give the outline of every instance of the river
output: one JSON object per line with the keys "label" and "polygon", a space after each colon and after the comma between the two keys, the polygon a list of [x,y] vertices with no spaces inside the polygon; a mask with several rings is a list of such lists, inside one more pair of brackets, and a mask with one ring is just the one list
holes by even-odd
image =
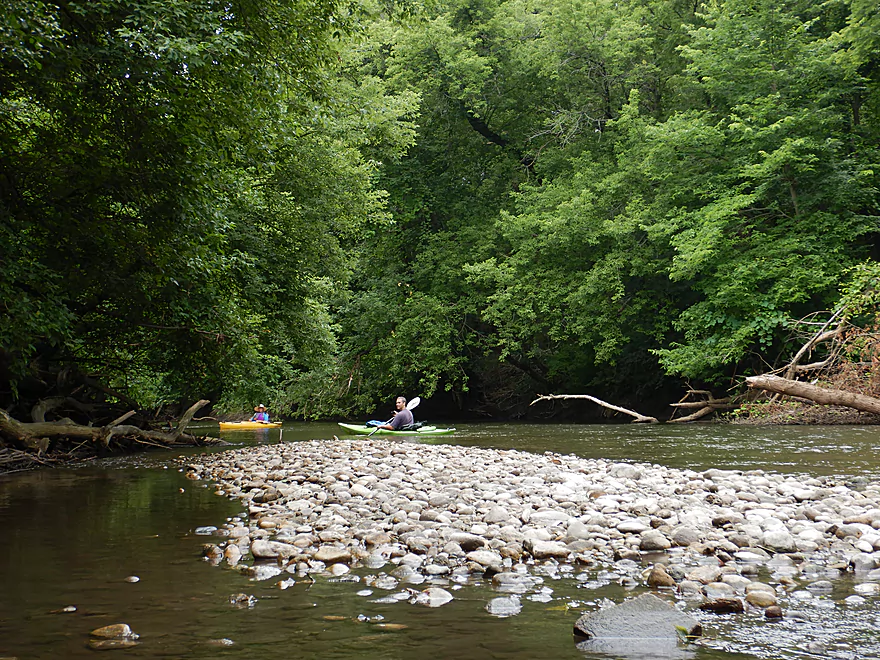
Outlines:
{"label": "river", "polygon": [[[97,462],[75,468],[0,476],[0,658],[92,658],[89,631],[112,623],[128,623],[140,637],[137,647],[108,652],[129,657],[210,658],[414,658],[427,653],[436,658],[586,658],[575,646],[570,630],[578,616],[607,599],[616,603],[643,590],[624,588],[612,567],[546,575],[544,595],[524,599],[521,614],[504,618],[487,613],[486,602],[499,595],[486,583],[463,584],[450,604],[434,609],[400,603],[374,603],[375,596],[359,596],[366,567],[339,578],[320,577],[313,583],[300,580],[283,591],[274,580],[252,581],[238,571],[211,565],[200,558],[202,544],[223,540],[202,532],[242,513],[240,504],[215,495],[208,484],[186,480],[174,455],[155,453]],[[750,427],[711,425],[537,425],[486,423],[462,425],[455,436],[434,438],[435,442],[642,462],[699,470],[715,467],[835,477],[852,484],[880,478],[880,430],[875,427]],[[800,606],[805,619],[768,623],[757,613],[708,619],[706,645],[682,649],[680,657],[698,660],[753,658],[877,657],[880,644],[874,631],[880,622],[880,598],[874,596],[855,607],[842,600],[852,592],[852,581],[842,577],[832,592]],[[282,429],[222,435],[234,445],[329,438],[341,431],[332,424],[287,424]],[[231,605],[230,596],[243,593],[257,599],[252,607]]]}

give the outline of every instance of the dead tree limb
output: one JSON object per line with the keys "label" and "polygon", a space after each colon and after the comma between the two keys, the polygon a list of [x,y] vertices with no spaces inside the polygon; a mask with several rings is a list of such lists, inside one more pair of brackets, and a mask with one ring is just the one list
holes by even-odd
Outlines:
{"label": "dead tree limb", "polygon": [[[133,410],[102,427],[93,427],[76,424],[67,419],[56,422],[21,423],[13,418],[4,410],[0,410],[0,436],[4,437],[20,446],[33,450],[39,448],[40,439],[50,438],[79,438],[101,443],[106,447],[113,436],[125,436],[135,440],[156,443],[166,447],[182,444],[194,444],[198,438],[184,434],[185,429],[198,409],[207,404],[208,400],[201,400],[188,409],[181,418],[176,428],[170,432],[150,431],[122,423],[134,414]],[[184,443],[178,442],[184,438]]]}
{"label": "dead tree limb", "polygon": [[[690,409],[695,411],[691,414],[678,418],[674,417],[668,420],[671,423],[686,423],[700,419],[718,411],[734,410],[739,407],[739,403],[731,403],[732,397],[715,398],[714,394],[708,390],[702,390],[688,389],[678,403],[668,404],[675,409]],[[692,396],[706,397],[705,398],[691,401],[687,399]]]}
{"label": "dead tree limb", "polygon": [[707,405],[691,414],[683,417],[671,419],[668,421],[671,423],[683,423],[695,421],[712,413],[720,409],[733,409],[739,406],[726,406],[722,408]]}
{"label": "dead tree limb", "polygon": [[761,389],[781,394],[803,398],[819,404],[844,406],[865,412],[880,414],[880,399],[860,394],[834,389],[825,388],[799,381],[795,381],[772,375],[746,377],[746,384],[751,388]]}
{"label": "dead tree limb", "polygon": [[[792,379],[796,377],[797,373],[822,368],[831,362],[831,358],[808,365],[799,366],[800,360],[820,344],[837,339],[840,335],[845,325],[845,320],[839,320],[843,310],[837,310],[822,326],[798,351],[786,367],[784,375],[785,379]],[[827,329],[837,320],[837,326],[832,330]]]}
{"label": "dead tree limb", "polygon": [[642,415],[636,412],[610,404],[595,397],[588,395],[551,395],[537,395],[539,397],[530,403],[531,406],[540,401],[548,400],[585,399],[611,410],[629,415],[634,417],[634,422],[639,423],[658,423],[657,418]]}
{"label": "dead tree limb", "polygon": [[94,410],[95,406],[82,403],[71,397],[53,397],[38,401],[33,407],[31,411],[31,417],[33,422],[45,422],[45,416],[48,411],[64,406],[68,408],[73,408],[81,412],[89,413]]}

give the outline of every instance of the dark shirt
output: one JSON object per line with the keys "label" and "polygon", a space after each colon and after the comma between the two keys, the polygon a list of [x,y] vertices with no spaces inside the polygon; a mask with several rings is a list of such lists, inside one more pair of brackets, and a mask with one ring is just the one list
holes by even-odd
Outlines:
{"label": "dark shirt", "polygon": [[414,420],[412,412],[406,409],[397,412],[392,420],[390,424],[394,430],[398,430],[402,427],[413,423]]}

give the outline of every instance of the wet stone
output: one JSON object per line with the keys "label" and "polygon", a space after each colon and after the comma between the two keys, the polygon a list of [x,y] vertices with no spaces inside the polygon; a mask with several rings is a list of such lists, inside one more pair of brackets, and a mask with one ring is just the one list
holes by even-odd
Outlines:
{"label": "wet stone", "polygon": [[591,639],[618,639],[622,638],[660,640],[658,639],[679,640],[678,628],[683,628],[689,636],[702,635],[702,628],[698,621],[676,609],[671,603],[650,594],[644,594],[619,604],[587,614],[579,618],[574,625],[575,634]]}
{"label": "wet stone", "polygon": [[108,639],[122,637],[126,637],[137,638],[137,635],[134,634],[129,625],[124,623],[122,624],[113,624],[92,630],[90,634],[95,637]]}
{"label": "wet stone", "polygon": [[515,595],[500,597],[491,599],[487,604],[485,609],[490,614],[500,618],[504,618],[517,615],[522,611],[522,605],[520,599]]}

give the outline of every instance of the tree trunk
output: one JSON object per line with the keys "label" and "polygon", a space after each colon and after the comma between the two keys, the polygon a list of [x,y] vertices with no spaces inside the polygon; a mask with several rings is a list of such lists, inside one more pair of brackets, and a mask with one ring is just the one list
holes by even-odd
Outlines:
{"label": "tree trunk", "polygon": [[826,405],[839,405],[870,413],[880,414],[880,399],[864,395],[833,389],[824,388],[800,381],[795,381],[772,375],[762,375],[745,378],[749,387],[807,399],[813,402]]}

